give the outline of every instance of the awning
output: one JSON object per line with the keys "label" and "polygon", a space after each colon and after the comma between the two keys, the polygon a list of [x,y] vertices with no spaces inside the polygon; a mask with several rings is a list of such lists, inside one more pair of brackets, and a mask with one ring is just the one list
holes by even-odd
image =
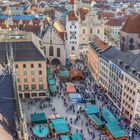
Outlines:
{"label": "awning", "polygon": [[51,93],[57,92],[57,89],[56,85],[51,85],[50,88]]}
{"label": "awning", "polygon": [[76,91],[75,87],[73,86],[67,86],[66,89],[67,93],[75,93]]}
{"label": "awning", "polygon": [[47,121],[47,119],[45,113],[41,112],[43,113],[39,113],[31,114],[31,122],[34,123],[46,123]]}
{"label": "awning", "polygon": [[50,86],[56,84],[56,80],[55,79],[51,79],[49,80],[48,81],[48,82]]}
{"label": "awning", "polygon": [[47,74],[47,78],[48,80],[53,79],[53,74],[49,74],[48,76]]}
{"label": "awning", "polygon": [[70,65],[70,59],[66,58],[66,65]]}

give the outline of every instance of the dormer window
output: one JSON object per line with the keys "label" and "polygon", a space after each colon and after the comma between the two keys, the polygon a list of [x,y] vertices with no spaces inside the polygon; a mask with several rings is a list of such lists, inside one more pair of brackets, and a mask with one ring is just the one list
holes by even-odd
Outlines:
{"label": "dormer window", "polygon": [[137,72],[137,77],[140,78],[140,72]]}
{"label": "dormer window", "polygon": [[133,74],[137,71],[136,70],[132,68],[130,69],[132,74]]}

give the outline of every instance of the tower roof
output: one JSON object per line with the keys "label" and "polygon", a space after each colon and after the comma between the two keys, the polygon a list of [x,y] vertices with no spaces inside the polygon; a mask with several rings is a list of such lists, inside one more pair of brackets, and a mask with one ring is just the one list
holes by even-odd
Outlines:
{"label": "tower roof", "polygon": [[76,4],[76,0],[70,0],[70,4]]}

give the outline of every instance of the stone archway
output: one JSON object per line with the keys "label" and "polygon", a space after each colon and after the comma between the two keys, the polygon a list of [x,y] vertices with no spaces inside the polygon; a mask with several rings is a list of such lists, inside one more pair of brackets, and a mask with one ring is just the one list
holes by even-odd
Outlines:
{"label": "stone archway", "polygon": [[54,58],[51,60],[51,64],[54,65],[61,65],[61,63],[59,59],[58,58]]}

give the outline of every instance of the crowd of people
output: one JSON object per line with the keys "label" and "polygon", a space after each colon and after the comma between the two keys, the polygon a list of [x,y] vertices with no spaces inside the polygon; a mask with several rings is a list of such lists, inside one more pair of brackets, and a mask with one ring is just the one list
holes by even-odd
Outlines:
{"label": "crowd of people", "polygon": [[[33,101],[29,101],[28,104],[28,110],[30,110],[33,106],[37,106],[36,111],[32,112],[35,113],[41,111],[45,112],[49,110],[49,113],[57,113],[62,115],[68,123],[69,128],[72,133],[75,132],[81,133],[83,140],[108,140],[108,137],[102,134],[101,133],[100,131],[95,129],[86,118],[83,113],[83,108],[89,103],[85,103],[78,105],[79,107],[76,105],[69,102],[68,97],[66,90],[66,85],[64,80],[60,82],[59,78],[55,73],[55,77],[57,82],[57,93],[50,99],[38,99]],[[114,115],[118,120],[121,127],[125,126],[123,129],[127,130],[127,132],[130,132],[130,129],[127,124],[125,124],[121,116],[121,112],[119,111],[118,110],[108,98],[102,89],[96,85],[96,83],[89,70],[87,67],[86,57],[82,55],[81,59],[77,60],[77,62],[71,66],[71,68],[78,69],[83,72],[83,74],[85,78],[83,81],[77,81],[73,82],[77,92],[82,95],[82,97],[86,100],[90,99],[94,99],[96,100],[96,104],[99,108],[103,108],[105,107],[109,109]],[[62,114],[58,111],[58,107],[56,103],[57,102],[63,103],[62,104],[63,112],[65,112],[66,113]],[[134,133],[131,133],[131,138],[134,139]],[[56,67],[52,67],[54,72]],[[28,133],[31,133],[31,126],[29,130],[30,132]],[[50,138],[48,138],[52,140],[54,139],[49,136]],[[55,140],[57,140],[56,137]]]}

